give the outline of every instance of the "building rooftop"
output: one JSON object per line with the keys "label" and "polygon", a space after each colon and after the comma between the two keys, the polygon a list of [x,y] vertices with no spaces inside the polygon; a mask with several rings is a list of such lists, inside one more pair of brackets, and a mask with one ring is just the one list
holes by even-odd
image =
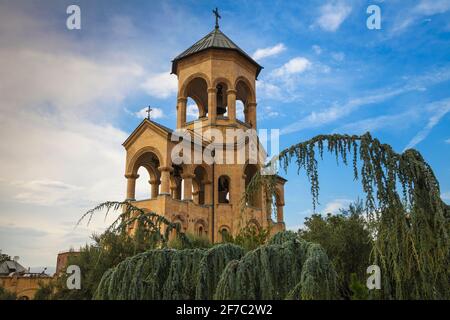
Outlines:
{"label": "building rooftop", "polygon": [[261,66],[252,58],[244,51],[240,48],[229,38],[217,27],[216,28],[194,44],[186,50],[173,59],[172,64],[172,73],[176,74],[177,65],[178,61],[182,59],[192,55],[196,53],[204,51],[208,49],[217,49],[234,50],[242,55],[257,67],[256,77],[258,76],[263,67]]}

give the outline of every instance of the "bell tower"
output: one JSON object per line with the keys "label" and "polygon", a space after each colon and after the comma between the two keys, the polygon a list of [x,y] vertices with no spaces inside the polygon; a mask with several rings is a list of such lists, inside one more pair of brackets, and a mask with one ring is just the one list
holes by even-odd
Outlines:
{"label": "bell tower", "polygon": [[[200,122],[202,128],[214,126],[218,128],[235,127],[246,129],[251,128],[256,129],[256,105],[255,82],[262,67],[239,47],[220,30],[218,22],[219,16],[217,9],[212,12],[216,15],[216,24],[214,29],[204,37],[179,55],[172,62],[172,73],[177,75],[178,79],[177,114],[177,129],[183,128],[192,129],[194,124]],[[198,109],[198,118],[193,121],[187,122],[187,103],[188,98],[192,99]]]}

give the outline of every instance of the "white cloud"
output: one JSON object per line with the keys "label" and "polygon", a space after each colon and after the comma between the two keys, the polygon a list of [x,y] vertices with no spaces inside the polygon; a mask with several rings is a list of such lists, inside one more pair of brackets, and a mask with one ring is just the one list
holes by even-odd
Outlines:
{"label": "white cloud", "polygon": [[311,63],[307,58],[301,57],[296,57],[290,60],[282,66],[276,69],[272,72],[272,75],[276,77],[282,77],[288,75],[301,73],[308,69],[311,65]]}
{"label": "white cloud", "polygon": [[450,144],[450,139],[447,139],[445,142],[449,144]]}
{"label": "white cloud", "polygon": [[450,191],[446,192],[445,192],[441,194],[441,198],[444,200],[450,201]]}
{"label": "white cloud", "polygon": [[178,88],[178,82],[176,77],[168,72],[164,72],[162,73],[152,74],[143,82],[141,86],[147,94],[154,97],[164,99],[176,93]]}
{"label": "white cloud", "polygon": [[286,48],[284,44],[283,43],[279,43],[274,46],[265,48],[257,49],[253,55],[253,59],[258,60],[268,57],[277,55],[282,52],[286,50]]}
{"label": "white cloud", "polygon": [[197,105],[195,104],[188,104],[187,107],[186,114],[188,119],[193,120],[198,119],[199,115],[199,110]]}
{"label": "white cloud", "polygon": [[422,18],[428,16],[432,16],[436,14],[441,14],[446,12],[450,10],[450,0],[421,0],[417,5],[411,8],[407,7],[402,13],[398,15],[390,31],[391,35],[396,35],[401,33],[409,27],[418,21]]}
{"label": "white cloud", "polygon": [[336,214],[340,212],[339,209],[344,209],[350,205],[353,201],[348,199],[336,199],[332,201],[328,203],[327,203],[323,211],[325,214],[328,213]]}
{"label": "white cloud", "polygon": [[320,14],[316,22],[319,27],[326,31],[335,32],[350,14],[352,10],[352,7],[345,3],[340,1],[341,2],[336,2],[328,3],[319,8]]}
{"label": "white cloud", "polygon": [[389,88],[385,89],[359,97],[353,98],[342,104],[334,104],[331,106],[318,111],[314,111],[301,119],[288,125],[280,130],[280,134],[287,134],[300,131],[304,129],[315,128],[331,123],[348,115],[357,110],[362,106],[371,105],[382,102],[396,96],[413,91],[421,91],[425,90],[425,86],[436,84],[450,79],[450,73],[447,68],[435,70],[426,74],[406,79],[408,81],[404,85],[395,89]]}
{"label": "white cloud", "polygon": [[[160,119],[165,117],[163,110],[160,108],[155,107],[151,107],[151,111],[150,116],[151,119]],[[146,119],[148,116],[148,111],[147,113],[148,107],[146,107],[133,114],[138,118],[142,119]]]}
{"label": "white cloud", "polygon": [[320,55],[322,52],[323,51],[321,47],[317,45],[313,45],[312,48],[314,52],[318,55]]}
{"label": "white cloud", "polygon": [[444,13],[450,10],[450,0],[422,0],[414,9],[415,12],[428,16],[436,14]]}
{"label": "white cloud", "polygon": [[446,114],[450,112],[450,99],[445,99],[440,101],[434,102],[428,105],[426,109],[432,112],[432,116],[429,119],[425,127],[421,130],[413,137],[405,148],[406,149],[412,148],[421,142],[428,136],[431,131],[440,121]]}
{"label": "white cloud", "polygon": [[333,52],[332,54],[331,52],[331,57],[335,60],[339,62],[343,61],[345,58],[345,54],[342,52]]}

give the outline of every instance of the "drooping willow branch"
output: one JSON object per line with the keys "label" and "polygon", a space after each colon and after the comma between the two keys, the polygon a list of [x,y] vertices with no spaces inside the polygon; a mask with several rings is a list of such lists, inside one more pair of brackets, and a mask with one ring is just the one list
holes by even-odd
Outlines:
{"label": "drooping willow branch", "polygon": [[[450,275],[449,208],[440,198],[439,184],[431,168],[418,151],[410,149],[400,154],[395,152],[391,146],[371,137],[370,132],[361,136],[339,135],[319,135],[307,141],[298,143],[282,151],[278,156],[281,166],[286,172],[291,163],[296,162],[298,173],[304,169],[311,184],[312,205],[315,210],[319,196],[318,159],[322,160],[324,151],[334,154],[337,162],[341,162],[347,165],[351,161],[355,181],[360,179],[366,198],[366,207],[369,221],[373,222],[374,228],[373,233],[376,238],[373,257],[375,263],[380,263],[385,275],[384,280],[386,297],[405,298],[435,298],[450,297],[450,288],[449,284]],[[246,189],[243,199],[247,201],[258,188],[264,188],[266,195],[273,198],[276,180],[273,176],[262,175],[257,172]]]}
{"label": "drooping willow branch", "polygon": [[119,202],[115,201],[109,201],[99,204],[94,208],[89,210],[81,217],[77,223],[77,227],[84,219],[88,218],[88,225],[91,221],[94,214],[98,212],[106,211],[105,215],[105,219],[111,211],[120,211],[120,214],[106,230],[106,232],[109,232],[121,234],[129,234],[130,230],[134,229],[136,235],[140,232],[144,234],[152,241],[159,243],[165,246],[169,239],[169,235],[176,230],[176,235],[182,239],[182,241],[190,241],[181,230],[181,225],[178,223],[173,223],[166,218],[154,212],[150,212],[137,207],[128,201]]}

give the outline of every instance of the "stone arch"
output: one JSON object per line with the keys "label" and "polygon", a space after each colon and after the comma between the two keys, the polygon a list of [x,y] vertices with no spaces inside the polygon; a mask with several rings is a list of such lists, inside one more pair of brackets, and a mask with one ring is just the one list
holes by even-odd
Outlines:
{"label": "stone arch", "polygon": [[[236,79],[236,80],[234,84],[234,88],[237,92],[236,95],[236,99],[239,100],[243,101],[245,105],[249,103],[256,103],[256,95],[252,84],[246,77],[242,76],[241,76]],[[245,92],[241,91],[245,89]],[[242,95],[245,93],[245,96]],[[241,100],[244,99],[245,97],[245,100]]]}
{"label": "stone arch", "polygon": [[128,180],[127,193],[127,198],[131,200],[136,199],[136,181],[139,177],[138,170],[143,167],[148,173],[149,179],[142,183],[143,176],[139,181],[138,188],[143,195],[143,193],[147,194],[148,189],[149,198],[156,198],[159,193],[159,186],[161,182],[161,175],[158,169],[162,163],[162,158],[158,150],[149,146],[141,149],[136,152],[128,164],[126,176]]}
{"label": "stone arch", "polygon": [[226,204],[231,202],[230,195],[231,184],[231,180],[229,176],[227,175],[222,175],[218,177],[218,203]]}
{"label": "stone arch", "polygon": [[[183,83],[180,88],[179,94],[178,98],[186,98],[184,99],[192,98],[197,106],[199,113],[199,118],[207,116],[208,110],[208,89],[210,86],[211,82],[208,76],[203,73],[195,73],[187,78]],[[187,108],[186,104],[183,108]]]}
{"label": "stone arch", "polygon": [[196,235],[201,236],[205,236],[208,234],[207,229],[208,226],[206,222],[201,218],[199,220],[198,218],[194,226]]}
{"label": "stone arch", "polygon": [[157,158],[159,160],[160,166],[164,166],[166,165],[164,159],[159,151],[155,148],[150,146],[146,146],[138,150],[133,156],[129,162],[126,170],[127,174],[137,174],[137,169],[138,171],[139,166],[137,166],[137,162],[141,156],[147,153],[153,153]]}
{"label": "stone arch", "polygon": [[261,226],[259,222],[254,218],[250,219],[247,223],[247,226],[251,227],[255,227],[257,230],[261,230]]}
{"label": "stone arch", "polygon": [[206,191],[205,182],[209,180],[208,177],[208,173],[206,169],[203,165],[197,165],[193,171],[194,178],[193,179],[193,186],[194,192],[196,195],[196,200],[195,202],[200,205],[204,205],[205,203],[206,195]]}
{"label": "stone arch", "polygon": [[218,230],[218,232],[221,238],[221,240],[223,243],[226,239],[227,235],[232,236],[231,229],[228,225],[221,225]]}

